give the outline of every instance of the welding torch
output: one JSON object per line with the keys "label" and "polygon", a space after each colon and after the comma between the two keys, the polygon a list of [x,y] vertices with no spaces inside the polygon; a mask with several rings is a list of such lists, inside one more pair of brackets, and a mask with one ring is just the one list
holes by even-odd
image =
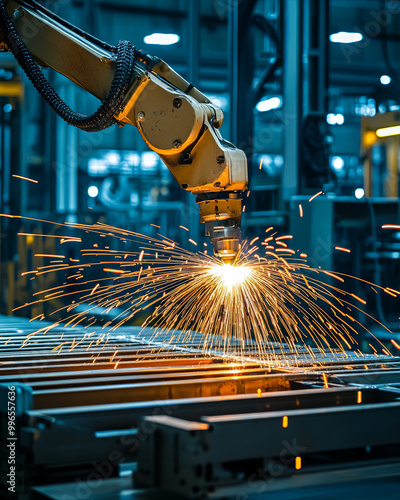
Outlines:
{"label": "welding torch", "polygon": [[[162,60],[134,47],[128,42],[122,41],[115,47],[103,42],[65,21],[33,0],[0,0],[0,50],[11,51],[39,93],[59,116],[72,125],[89,132],[99,131],[115,123],[121,126],[128,124],[135,126],[148,146],[158,154],[182,188],[196,195],[196,201],[199,206],[200,221],[205,224],[206,235],[210,237],[215,255],[227,263],[232,263],[240,252],[242,205],[242,195],[248,186],[247,161],[244,152],[222,138],[219,129],[224,119],[222,110]],[[101,104],[93,115],[85,116],[72,110],[63,101],[44,76],[41,67],[51,67],[101,100]]]}

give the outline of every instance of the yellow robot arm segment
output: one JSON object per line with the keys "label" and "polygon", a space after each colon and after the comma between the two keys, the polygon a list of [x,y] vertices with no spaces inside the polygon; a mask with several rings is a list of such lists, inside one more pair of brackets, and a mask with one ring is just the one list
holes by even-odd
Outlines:
{"label": "yellow robot arm segment", "polygon": [[[130,83],[125,93],[122,104],[113,117],[121,124],[130,124],[136,126],[147,145],[160,156],[182,188],[196,195],[200,211],[200,220],[206,224],[206,232],[212,241],[215,254],[227,261],[233,261],[240,250],[241,194],[247,187],[247,161],[244,153],[223,139],[218,130],[223,121],[223,112],[163,61],[136,49]],[[116,59],[114,54],[70,29],[40,9],[35,9],[30,3],[16,0],[5,0],[7,12],[16,30],[31,54],[40,65],[53,68],[101,100],[108,94],[116,71]],[[10,48],[11,40],[0,40],[5,49]]]}

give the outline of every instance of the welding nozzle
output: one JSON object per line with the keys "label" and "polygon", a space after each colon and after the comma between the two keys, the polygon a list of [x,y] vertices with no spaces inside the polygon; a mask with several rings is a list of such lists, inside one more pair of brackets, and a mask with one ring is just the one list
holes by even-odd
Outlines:
{"label": "welding nozzle", "polygon": [[212,244],[215,256],[219,257],[226,263],[233,263],[240,251],[240,242],[241,236],[240,223],[240,219],[227,219],[220,221],[212,221],[206,222],[206,235],[209,236]]}
{"label": "welding nozzle", "polygon": [[199,195],[196,200],[199,205],[200,215],[201,222],[205,223],[205,234],[210,237],[215,256],[219,257],[226,263],[232,263],[236,258],[240,251],[242,204],[241,193],[234,192],[230,193],[225,193],[208,193]]}

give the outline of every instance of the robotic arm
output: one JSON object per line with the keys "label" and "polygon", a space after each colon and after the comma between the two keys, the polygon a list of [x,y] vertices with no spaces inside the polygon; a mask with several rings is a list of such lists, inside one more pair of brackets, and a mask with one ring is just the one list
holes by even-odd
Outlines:
{"label": "robotic arm", "polygon": [[[197,196],[201,220],[213,245],[215,255],[227,262],[233,262],[240,250],[240,227],[242,211],[241,194],[247,187],[247,161],[244,153],[223,139],[218,130],[223,121],[223,112],[163,61],[144,52],[133,48],[126,83],[117,86],[120,96],[113,95],[113,89],[123,77],[118,73],[120,61],[114,47],[110,47],[55,16],[32,0],[0,0],[1,47],[5,50],[11,50],[36,87],[40,90],[32,75],[34,62],[27,66],[26,59],[32,58],[43,67],[51,67],[103,101],[116,104],[112,112],[113,121],[121,125],[128,124],[136,126],[147,145],[159,155],[181,187]],[[64,118],[62,105],[53,105],[51,91],[40,92],[50,105]],[[79,116],[74,120],[68,122],[79,127]],[[99,114],[104,117],[107,113],[99,108]]]}

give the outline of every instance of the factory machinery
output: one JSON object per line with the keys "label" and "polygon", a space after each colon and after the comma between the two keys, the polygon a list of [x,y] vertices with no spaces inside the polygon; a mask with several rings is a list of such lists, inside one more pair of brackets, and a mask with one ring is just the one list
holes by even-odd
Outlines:
{"label": "factory machinery", "polygon": [[[244,152],[222,138],[219,130],[224,120],[223,111],[163,61],[136,48],[126,41],[120,41],[117,47],[104,43],[55,15],[34,0],[1,0],[0,5],[0,49],[11,52],[41,96],[58,115],[69,124],[88,132],[98,132],[114,124],[135,126],[148,146],[159,155],[182,188],[196,195],[201,220],[213,245],[215,255],[229,262],[235,259],[240,250],[242,207],[242,195],[248,186],[246,157]],[[72,110],[60,97],[42,73],[41,67],[51,67],[79,85],[88,92],[102,101],[100,107],[90,116],[83,115]]]}
{"label": "factory machinery", "polygon": [[[28,500],[108,499],[247,498],[262,493],[269,499],[286,491],[290,499],[299,498],[307,488],[346,483],[354,498],[398,498],[400,463],[400,358],[335,353],[325,355],[301,348],[296,356],[284,345],[267,345],[265,356],[254,358],[254,345],[231,342],[226,352],[202,352],[202,334],[173,342],[150,329],[121,327],[104,342],[104,330],[94,328],[91,337],[82,325],[71,328],[56,326],[32,335],[46,323],[4,317],[0,322],[0,448],[1,498]],[[197,195],[201,218],[213,243],[215,254],[229,263],[240,251],[241,194],[247,189],[247,167],[244,153],[222,139],[218,131],[223,119],[222,111],[164,62],[122,41],[117,47],[109,46],[63,21],[32,0],[0,1],[1,47],[10,50],[47,103],[70,124],[92,133],[114,123],[135,125],[149,147],[159,154],[181,187]],[[38,65],[54,68],[103,101],[98,110],[90,118],[73,112],[58,96],[44,77]]]}
{"label": "factory machinery", "polygon": [[[260,492],[270,498],[282,490],[288,494],[279,498],[310,498],[298,496],[312,486],[354,487],[358,498],[370,498],[369,493],[375,491],[375,498],[396,498],[399,485],[400,461],[400,358],[377,356],[356,357],[350,354],[322,355],[315,351],[315,360],[304,348],[296,358],[284,345],[271,368],[264,359],[255,359],[251,343],[241,347],[248,361],[238,361],[239,346],[232,343],[225,355],[217,351],[206,355],[199,348],[199,334],[187,342],[165,343],[167,336],[154,336],[154,330],[125,326],[110,334],[108,344],[93,342],[101,330],[73,347],[59,348],[60,342],[78,343],[88,330],[59,326],[36,334],[21,348],[28,335],[47,324],[14,318],[2,318],[0,329],[1,465],[2,478],[8,469],[6,399],[11,387],[15,387],[16,429],[15,446],[17,495],[2,487],[1,498],[35,499],[198,498],[249,498]],[[384,477],[384,485],[375,483]]]}

